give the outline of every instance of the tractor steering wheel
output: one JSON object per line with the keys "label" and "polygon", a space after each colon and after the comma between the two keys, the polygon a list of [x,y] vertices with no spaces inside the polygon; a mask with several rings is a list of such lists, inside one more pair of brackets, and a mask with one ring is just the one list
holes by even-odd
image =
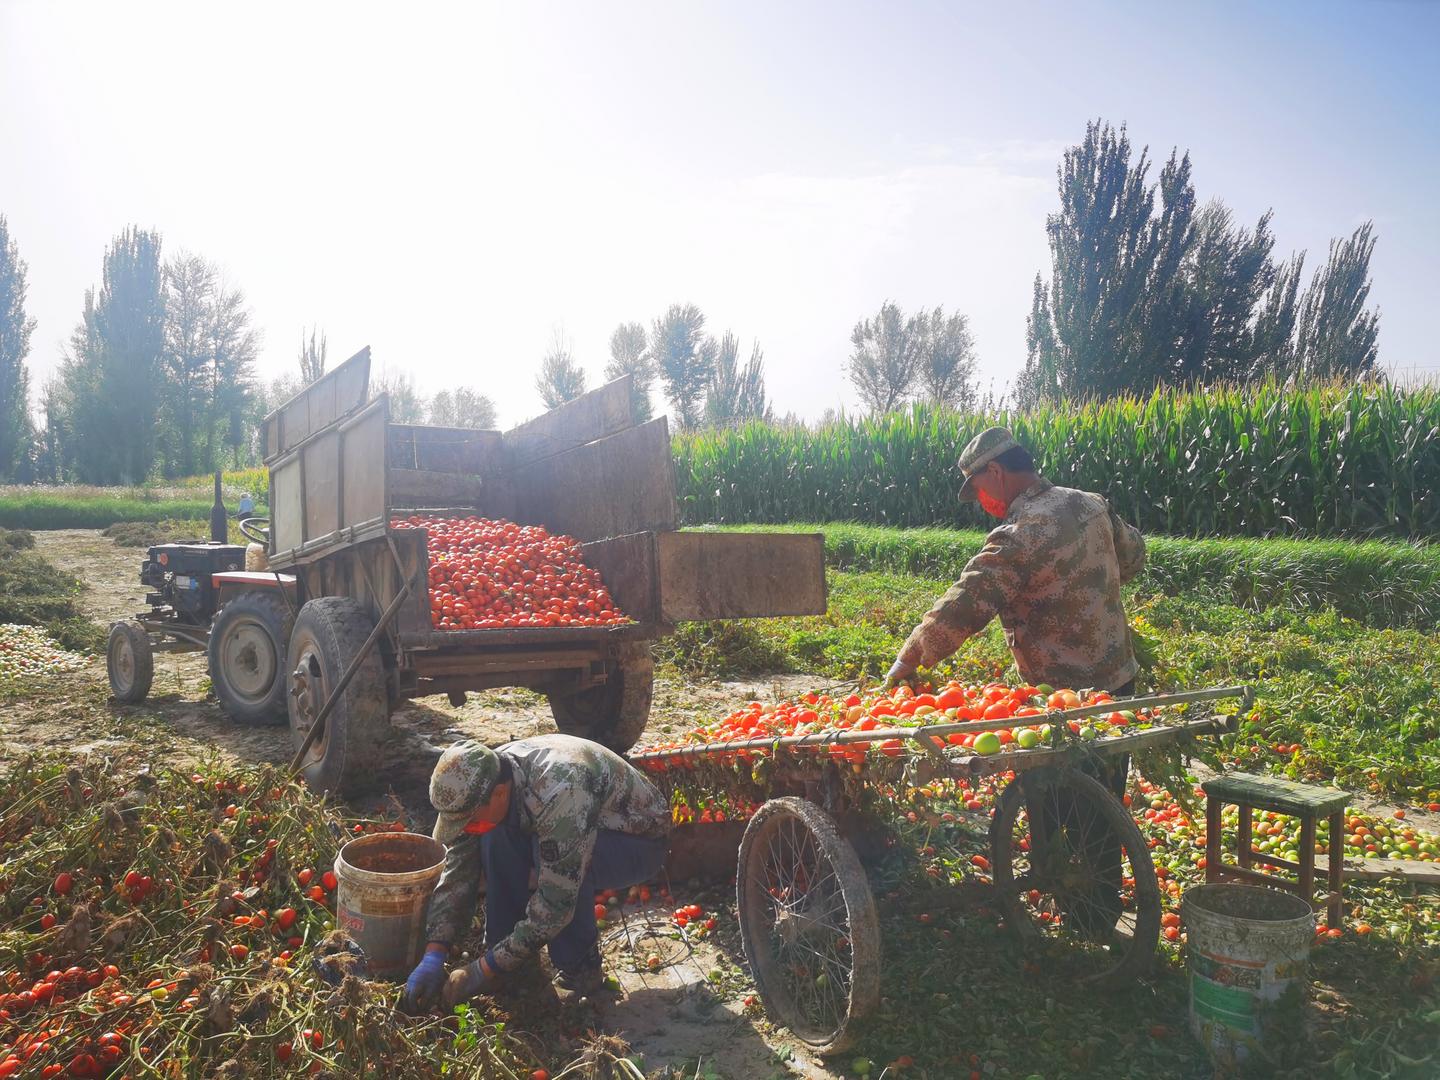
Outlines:
{"label": "tractor steering wheel", "polygon": [[238,526],[240,531],[247,539],[268,547],[270,518],[266,517],[248,517],[240,520]]}

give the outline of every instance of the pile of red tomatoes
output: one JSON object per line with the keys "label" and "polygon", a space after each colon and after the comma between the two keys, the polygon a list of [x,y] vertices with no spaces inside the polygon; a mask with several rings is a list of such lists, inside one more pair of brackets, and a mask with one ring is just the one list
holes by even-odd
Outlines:
{"label": "pile of red tomatoes", "polygon": [[433,626],[443,630],[621,625],[631,620],[616,606],[597,571],[582,562],[580,543],[571,537],[552,535],[543,527],[475,517],[450,518],[415,515],[390,521],[392,529],[422,528],[428,531],[429,595]]}

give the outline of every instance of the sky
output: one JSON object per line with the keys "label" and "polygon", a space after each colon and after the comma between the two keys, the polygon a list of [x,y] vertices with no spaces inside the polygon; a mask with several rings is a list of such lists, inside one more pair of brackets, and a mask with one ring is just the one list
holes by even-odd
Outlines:
{"label": "sky", "polygon": [[1314,268],[1332,239],[1373,218],[1380,238],[1372,265],[1382,363],[1402,374],[1433,377],[1440,368],[1431,319],[1440,265],[1439,3],[1403,2],[1223,4],[718,2],[222,4],[0,0],[0,209],[29,269],[33,387],[52,373],[112,237],[130,223],[160,230],[167,255],[184,249],[212,259],[246,295],[263,336],[258,371],[266,379],[293,371],[305,327],[324,331],[332,363],[369,344],[377,370],[409,374],[423,393],[466,384],[492,396],[504,427],[544,410],[533,382],[541,357],[560,335],[598,385],[617,323],[655,320],[673,302],[697,303],[713,332],[761,342],[775,410],[807,418],[858,404],[842,373],[852,326],[890,299],[906,309],[939,305],[970,317],[982,383],[1001,391],[1023,365],[1025,321],[1036,271],[1049,271],[1044,219],[1057,205],[1055,166],[1093,118],[1125,124],[1137,148],[1190,150],[1198,198],[1221,197],[1247,222],[1273,207],[1278,256],[1304,248]]}

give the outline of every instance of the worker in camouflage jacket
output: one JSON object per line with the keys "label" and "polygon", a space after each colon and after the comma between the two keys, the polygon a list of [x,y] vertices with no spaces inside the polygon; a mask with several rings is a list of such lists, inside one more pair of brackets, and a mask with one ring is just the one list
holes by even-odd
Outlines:
{"label": "worker in camouflage jacket", "polygon": [[[1058,688],[1107,690],[1120,697],[1132,695],[1138,668],[1119,589],[1144,566],[1145,546],[1141,533],[1118,517],[1100,495],[1054,485],[1038,475],[1032,457],[1005,428],[995,427],[978,434],[962,452],[958,463],[966,478],[959,497],[964,501],[978,500],[985,511],[1003,522],[988,534],[984,547],[967,564],[960,577],[923,618],[902,647],[886,681],[909,681],[920,667],[929,667],[948,657],[998,615],[1022,678],[1032,684],[1049,684]],[[1081,839],[1091,853],[1097,873],[1082,902],[1073,902],[1068,912],[1075,930],[1100,942],[1108,939],[1122,913],[1123,852],[1116,836]],[[1026,800],[1036,835],[1054,836],[1058,827],[1084,837],[1092,814],[1079,806],[1069,792]],[[1089,761],[1081,767],[1122,798],[1129,771],[1129,754],[1105,762]]]}
{"label": "worker in camouflage jacket", "polygon": [[[603,984],[593,895],[599,890],[624,888],[654,879],[667,856],[671,814],[667,799],[638,771],[606,747],[574,736],[551,734],[516,741],[493,750],[477,742],[463,742],[444,751],[432,773],[429,794],[438,815],[433,837],[447,846],[444,870],[429,905],[427,952],[406,983],[406,1003],[413,1009],[429,1008],[438,995],[447,1008],[482,991],[491,992],[500,976],[529,962],[547,944],[562,996],[593,994]],[[485,929],[487,949],[479,959],[445,977],[445,962],[452,946],[464,938],[475,915],[482,876],[486,887]]]}
{"label": "worker in camouflage jacket", "polygon": [[1032,457],[1005,428],[994,427],[976,436],[961,454],[959,465],[966,478],[960,494],[961,501],[975,501],[1003,523],[988,534],[984,547],[966,565],[957,583],[941,597],[909,636],[889,674],[891,682],[911,679],[918,667],[930,667],[948,657],[998,615],[1023,680],[1072,689],[1099,689],[1122,695],[1132,692],[1137,666],[1119,588],[1144,566],[1145,546],[1141,533],[1118,517],[1100,495],[1054,485],[1037,474]]}

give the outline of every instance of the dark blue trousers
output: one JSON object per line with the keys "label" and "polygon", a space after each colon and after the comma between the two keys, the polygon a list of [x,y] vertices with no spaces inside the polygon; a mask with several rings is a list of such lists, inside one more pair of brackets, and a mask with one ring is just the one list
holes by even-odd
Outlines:
{"label": "dark blue trousers", "polygon": [[[668,852],[668,839],[640,837],[602,829],[598,833],[591,860],[583,876],[573,918],[548,946],[552,964],[558,971],[573,971],[599,965],[594,897],[596,891],[625,889],[651,880],[659,873]],[[521,829],[513,812],[506,821],[481,837],[481,854],[486,883],[486,944],[491,949],[508,936],[524,915],[530,897],[529,876],[539,865],[539,840]]]}

